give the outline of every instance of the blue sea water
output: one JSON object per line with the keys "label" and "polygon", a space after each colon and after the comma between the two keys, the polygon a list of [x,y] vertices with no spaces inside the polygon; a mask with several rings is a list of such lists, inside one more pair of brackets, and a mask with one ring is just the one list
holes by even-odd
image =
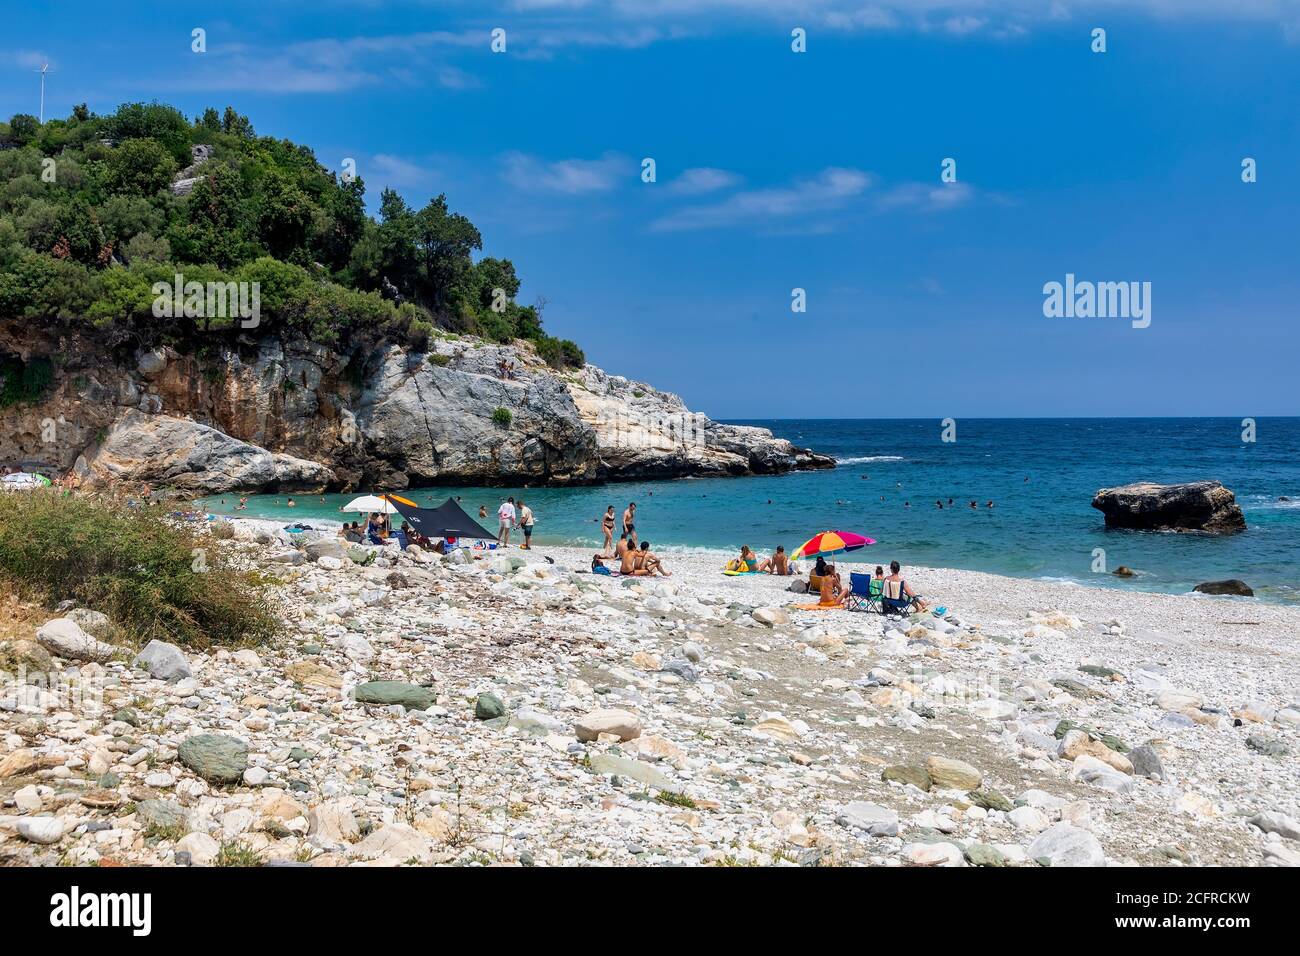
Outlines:
{"label": "blue sea water", "polygon": [[[841,559],[873,565],[897,559],[906,564],[972,569],[1019,577],[1056,578],[1140,590],[1184,592],[1200,581],[1236,577],[1248,582],[1265,601],[1300,601],[1300,418],[1260,418],[1254,443],[1242,441],[1242,419],[963,419],[956,422],[956,442],[943,442],[938,420],[788,420],[747,422],[838,459],[836,470],[767,477],[638,482],[576,488],[439,488],[420,491],[415,497],[436,504],[455,494],[472,515],[485,503],[491,515],[504,495],[524,496],[537,515],[536,542],[599,548],[599,517],[610,503],[619,515],[630,500],[638,502],[638,532],[669,559],[674,548],[735,548],[747,543],[764,555],[781,543],[790,551],[818,530],[844,529],[872,536],[879,544]],[[1107,530],[1090,500],[1099,488],[1142,480],[1173,482],[1217,478],[1236,493],[1249,529],[1229,536]],[[338,507],[354,495],[330,495],[321,500],[299,496],[297,508],[286,509],[283,495],[252,498],[244,515],[305,521],[317,516],[339,520]],[[1127,580],[1093,570],[1095,549],[1104,549],[1106,570],[1128,565],[1138,576]],[[205,503],[215,513],[232,513],[238,498],[228,496]]]}

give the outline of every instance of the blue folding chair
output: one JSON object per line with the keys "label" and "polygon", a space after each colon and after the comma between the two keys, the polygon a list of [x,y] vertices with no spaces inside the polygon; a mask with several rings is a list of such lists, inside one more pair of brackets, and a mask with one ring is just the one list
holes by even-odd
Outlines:
{"label": "blue folding chair", "polygon": [[910,614],[914,607],[915,598],[906,596],[905,582],[899,582],[897,597],[891,597],[883,591],[884,582],[882,582],[882,592],[879,599],[880,610],[882,614],[892,616],[906,616]]}
{"label": "blue folding chair", "polygon": [[850,573],[850,591],[845,601],[845,608],[852,611],[863,611],[883,613],[880,603],[881,591],[879,582],[869,574],[861,573]]}

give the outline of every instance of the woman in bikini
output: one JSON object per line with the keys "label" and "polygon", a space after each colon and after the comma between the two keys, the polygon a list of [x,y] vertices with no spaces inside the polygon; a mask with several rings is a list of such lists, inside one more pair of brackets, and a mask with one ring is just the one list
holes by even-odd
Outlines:
{"label": "woman in bikini", "polygon": [[610,505],[601,520],[602,529],[604,537],[604,541],[602,549],[602,555],[607,556],[612,555],[613,539],[613,533],[616,521],[615,514],[615,507]]}

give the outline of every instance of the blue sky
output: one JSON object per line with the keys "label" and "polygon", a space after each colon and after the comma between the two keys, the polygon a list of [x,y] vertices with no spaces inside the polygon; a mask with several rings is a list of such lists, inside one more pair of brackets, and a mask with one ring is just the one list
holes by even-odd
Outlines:
{"label": "blue sky", "polygon": [[[78,101],[106,113],[124,101],[159,98],[190,113],[229,103],[250,116],[259,132],[307,143],[330,168],[353,156],[373,203],[386,184],[420,204],[439,191],[481,227],[487,254],[512,258],[523,280],[522,302],[545,296],[547,329],[578,341],[597,365],[678,392],[694,407],[720,418],[790,417],[1295,414],[1300,292],[1300,2],[1289,0],[1146,0],[1052,3],[1048,0],[805,0],[558,0],[233,2],[117,5],[28,1],[8,10],[0,45],[0,115],[37,111],[36,65],[48,57],[47,115],[66,115]],[[1044,282],[1079,280],[1151,282],[1151,327],[1135,330],[1126,319],[1043,317]],[[807,53],[791,52],[791,29],[807,30]],[[957,183],[940,183],[941,161],[956,159]],[[1241,182],[1242,158],[1257,160],[1258,182]],[[793,288],[806,289],[807,313],[790,312]],[[642,158],[656,159],[657,183],[641,182]],[[506,29],[506,53],[490,51],[491,29]],[[207,53],[190,52],[193,28],[206,30]],[[1106,29],[1106,53],[1090,51],[1094,27]]]}

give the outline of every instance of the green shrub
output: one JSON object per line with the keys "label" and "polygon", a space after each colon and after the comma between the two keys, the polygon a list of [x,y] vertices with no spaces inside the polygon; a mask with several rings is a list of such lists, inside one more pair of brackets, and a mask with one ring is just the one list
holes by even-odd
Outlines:
{"label": "green shrub", "polygon": [[38,402],[44,397],[53,381],[53,366],[48,358],[36,357],[25,363],[17,358],[0,358],[0,408],[6,408],[17,404]]}
{"label": "green shrub", "polygon": [[228,566],[214,541],[193,528],[165,518],[167,507],[131,507],[123,502],[67,494],[49,489],[0,494],[0,575],[16,587],[52,602],[69,598],[105,613],[129,635],[143,644],[154,638],[193,647],[266,640],[279,628],[257,577]]}
{"label": "green shrub", "polygon": [[555,369],[580,368],[585,364],[585,355],[580,347],[570,340],[543,335],[535,341],[536,348],[540,357]]}
{"label": "green shrub", "polygon": [[431,364],[441,367],[445,367],[449,365],[451,357],[447,355],[439,353],[430,353],[427,357],[427,361]]}
{"label": "green shrub", "polygon": [[512,422],[512,413],[507,409],[503,407],[497,407],[492,414],[492,420],[495,425],[501,428],[508,428]]}

